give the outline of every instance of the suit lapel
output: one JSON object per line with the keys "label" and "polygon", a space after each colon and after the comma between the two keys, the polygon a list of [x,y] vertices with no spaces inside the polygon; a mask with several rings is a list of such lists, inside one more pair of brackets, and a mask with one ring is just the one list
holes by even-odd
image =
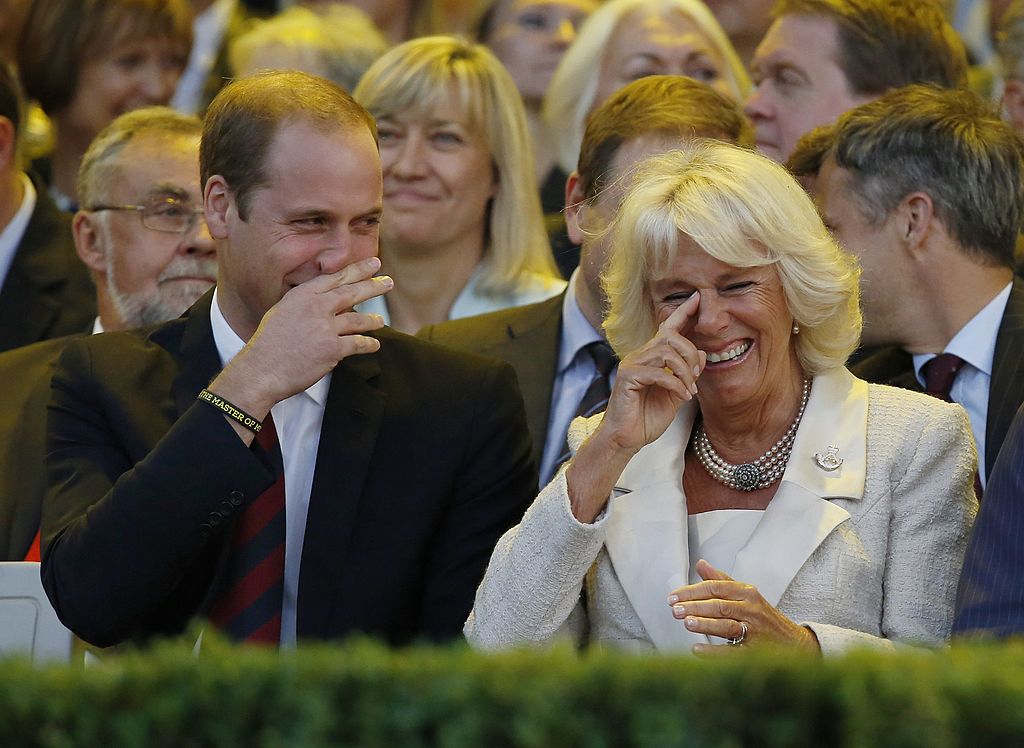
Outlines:
{"label": "suit lapel", "polygon": [[527,417],[530,433],[534,435],[533,453],[536,465],[540,466],[549,423],[550,409],[561,335],[563,293],[536,305],[534,312],[529,317],[516,319],[508,324],[506,330],[508,341],[502,348],[501,357],[512,365],[519,374],[518,380],[527,410]]}
{"label": "suit lapel", "polygon": [[[815,549],[850,515],[825,497],[863,498],[865,482],[868,385],[839,368],[816,377],[787,469],[776,493],[746,545],[738,552],[732,577],[754,585],[774,606]],[[687,584],[690,564],[686,502],[681,486],[685,452],[697,408],[690,402],[681,409],[665,434],[633,457],[617,484],[622,493],[610,502],[606,547],[623,590],[658,649],[683,649],[705,639],[690,633],[672,616],[666,601],[670,590]],[[835,447],[842,464],[833,471],[820,466],[816,454],[826,458],[829,445]]]}
{"label": "suit lapel", "polygon": [[325,410],[311,492],[302,553],[298,600],[297,627],[299,636],[324,635],[327,631],[334,599],[341,587],[340,581],[366,478],[384,413],[387,397],[376,381],[381,371],[379,354],[350,357],[337,366],[333,372]]}
{"label": "suit lapel", "polygon": [[989,475],[1017,409],[1024,400],[1024,279],[1015,277],[997,336],[994,354],[992,376],[990,384],[985,441],[986,445],[985,472]]}
{"label": "suit lapel", "polygon": [[17,249],[0,294],[0,318],[7,321],[0,330],[0,349],[19,347],[45,338],[61,311],[57,295],[67,282],[72,269],[85,273],[84,269],[71,264],[79,262],[73,250],[70,225],[37,182],[33,182],[37,193],[36,204]]}
{"label": "suit lapel", "polygon": [[172,389],[177,416],[180,417],[195,401],[199,392],[206,387],[222,368],[220,359],[213,336],[210,320],[210,311],[213,293],[212,288],[198,300],[188,311],[181,342],[179,360],[179,370],[173,384]]}
{"label": "suit lapel", "polygon": [[687,514],[681,479],[686,446],[697,410],[694,402],[684,405],[661,438],[643,448],[630,462],[617,483],[622,493],[611,500],[605,545],[622,587],[652,640],[659,649],[686,649],[705,639],[689,632],[672,615],[666,599],[670,591],[688,583]]}

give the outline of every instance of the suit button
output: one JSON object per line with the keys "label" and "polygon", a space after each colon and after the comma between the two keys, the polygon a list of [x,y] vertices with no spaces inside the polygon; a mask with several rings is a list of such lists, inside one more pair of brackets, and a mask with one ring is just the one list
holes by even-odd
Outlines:
{"label": "suit button", "polygon": [[225,517],[230,516],[235,509],[235,505],[233,505],[228,501],[222,501],[220,508],[220,513]]}
{"label": "suit button", "polygon": [[211,512],[209,517],[208,522],[211,527],[217,527],[221,522],[223,518],[222,515],[217,512]]}
{"label": "suit button", "polygon": [[212,529],[211,525],[204,523],[200,525],[200,529],[199,531],[200,537],[204,539],[209,537]]}
{"label": "suit button", "polygon": [[231,504],[236,507],[241,505],[244,500],[244,496],[241,492],[236,490],[231,492],[228,497]]}

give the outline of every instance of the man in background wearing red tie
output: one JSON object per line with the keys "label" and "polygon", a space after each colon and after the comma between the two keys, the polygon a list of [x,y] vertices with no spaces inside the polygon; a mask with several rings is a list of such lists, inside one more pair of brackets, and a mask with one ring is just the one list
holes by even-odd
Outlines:
{"label": "man in background wearing red tie", "polygon": [[218,250],[218,285],[179,320],[136,334],[120,333],[83,339],[68,346],[54,374],[48,431],[48,491],[43,517],[43,582],[58,615],[78,635],[97,646],[179,632],[195,617],[208,618],[236,640],[292,645],[297,639],[337,639],[353,633],[377,635],[392,643],[458,636],[494,544],[531,501],[536,481],[522,403],[509,366],[455,353],[383,329],[380,318],[351,311],[354,305],[391,289],[376,256],[381,204],[381,171],[371,116],[335,85],[301,73],[277,73],[236,81],[219,94],[207,113],[199,155],[207,223]]}
{"label": "man in background wearing red tie", "polygon": [[[891,92],[842,116],[830,130],[813,132],[801,141],[793,160],[820,164],[813,190],[824,220],[848,249],[858,255],[862,265],[863,347],[882,347],[851,368],[865,380],[919,389],[962,405],[967,410],[978,449],[981,485],[987,480],[1016,410],[1024,399],[1024,279],[1013,276],[1014,247],[1024,216],[1024,146],[1010,126],[986,103],[968,91],[917,85]],[[819,151],[813,159],[800,150],[805,146]]]}

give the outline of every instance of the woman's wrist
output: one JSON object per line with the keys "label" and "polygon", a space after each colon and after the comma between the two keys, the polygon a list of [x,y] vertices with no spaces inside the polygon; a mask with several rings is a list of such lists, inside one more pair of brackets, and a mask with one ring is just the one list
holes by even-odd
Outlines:
{"label": "woman's wrist", "polygon": [[617,480],[637,450],[621,447],[603,436],[599,427],[581,446],[567,469],[566,478],[570,504],[574,517],[580,522],[586,524],[592,523],[605,507]]}

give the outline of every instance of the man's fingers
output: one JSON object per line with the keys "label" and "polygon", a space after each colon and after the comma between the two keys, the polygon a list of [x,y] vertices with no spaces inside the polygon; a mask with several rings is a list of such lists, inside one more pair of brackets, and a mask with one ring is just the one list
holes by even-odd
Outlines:
{"label": "man's fingers", "polygon": [[349,264],[334,273],[319,275],[301,284],[301,287],[305,287],[316,293],[322,293],[329,292],[341,286],[368,279],[380,270],[381,265],[379,257],[374,256]]}
{"label": "man's fingers", "polygon": [[375,276],[368,279],[342,284],[330,289],[323,294],[323,298],[330,299],[334,313],[350,310],[355,306],[372,298],[383,295],[393,288],[393,280],[388,276]]}
{"label": "man's fingers", "polygon": [[378,330],[384,326],[384,318],[378,314],[370,314],[351,311],[336,315],[335,319],[336,331],[339,336],[353,335]]}
{"label": "man's fingers", "polygon": [[337,358],[339,362],[348,356],[375,353],[380,349],[380,342],[376,339],[372,337],[363,335],[346,335],[339,338]]}

